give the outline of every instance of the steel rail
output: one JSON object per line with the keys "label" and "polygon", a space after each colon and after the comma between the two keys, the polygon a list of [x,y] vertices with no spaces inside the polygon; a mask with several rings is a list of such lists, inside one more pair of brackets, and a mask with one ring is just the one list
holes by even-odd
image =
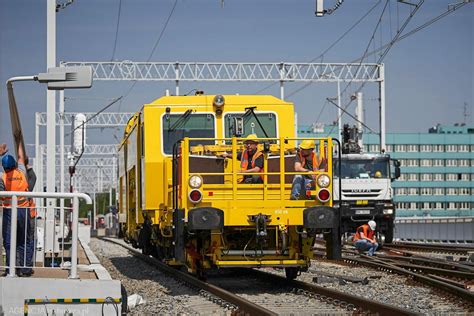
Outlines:
{"label": "steel rail", "polygon": [[351,304],[371,313],[390,316],[409,315],[421,315],[419,314],[406,309],[391,305],[373,301],[366,298],[327,288],[304,282],[296,280],[288,280],[284,277],[276,275],[272,273],[265,272],[258,270],[252,270],[255,274],[264,278],[267,278],[273,282],[277,281],[278,282],[289,285],[301,290],[328,297]]}
{"label": "steel rail", "polygon": [[411,276],[414,280],[424,284],[429,285],[436,288],[459,297],[472,304],[474,304],[474,293],[454,285],[447,282],[440,281],[439,278],[432,278],[426,275],[410,271],[406,269],[402,268],[390,263],[385,262],[376,258],[365,256],[360,257],[362,258],[352,257],[347,257],[343,259],[350,262],[355,262],[367,266],[382,269],[387,269],[398,274],[407,276]]}
{"label": "steel rail", "polygon": [[238,307],[240,311],[253,315],[264,315],[275,316],[277,314],[267,309],[230,292],[219,287],[200,280],[190,275],[165,264],[157,259],[153,257],[145,255],[133,248],[113,239],[107,238],[98,238],[101,240],[113,243],[121,246],[131,252],[133,255],[164,272],[171,275],[176,278],[195,287],[205,290]]}
{"label": "steel rail", "polygon": [[409,256],[411,257],[396,255],[384,255],[376,254],[377,258],[382,259],[387,259],[408,262],[412,264],[424,265],[425,266],[435,267],[448,270],[461,271],[472,273],[474,273],[474,267],[469,266],[465,265],[460,262],[428,258],[429,257]]}
{"label": "steel rail", "polygon": [[384,245],[384,248],[395,250],[400,248],[405,249],[424,251],[442,252],[451,253],[466,254],[469,252],[474,252],[474,247],[472,246],[453,245],[445,244],[428,244],[406,243],[394,243],[390,244]]}

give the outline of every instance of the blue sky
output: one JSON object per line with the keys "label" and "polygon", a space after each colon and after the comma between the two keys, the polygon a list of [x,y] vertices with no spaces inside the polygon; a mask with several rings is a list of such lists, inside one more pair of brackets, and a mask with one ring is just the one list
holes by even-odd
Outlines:
{"label": "blue sky", "polygon": [[[375,4],[377,0],[346,0],[337,11],[322,18],[314,17],[315,0],[225,0],[223,7],[220,0],[178,0],[176,9],[151,61],[268,62],[307,62],[318,56]],[[474,62],[473,57],[474,4],[469,4],[425,29],[395,44],[385,59],[388,132],[421,132],[438,123],[450,124],[463,121],[463,104],[468,103],[467,123],[473,123]],[[0,0],[0,141],[11,142],[11,136],[5,82],[10,77],[21,75],[32,75],[46,70],[46,0]],[[57,61],[111,61],[116,35],[119,0],[75,0],[71,5],[57,13]],[[121,15],[114,60],[147,61],[175,0],[122,0]],[[336,120],[336,108],[325,103],[326,97],[335,97],[336,84],[314,84],[293,95],[302,85],[288,84],[286,90],[288,100],[294,102],[301,123],[313,123],[324,108],[318,121],[328,123]],[[385,4],[382,0],[370,15],[324,56],[324,62],[349,62],[361,56],[364,52]],[[27,143],[34,143],[34,112],[44,112],[46,108],[45,86],[35,83],[22,82],[15,85],[15,91]],[[111,107],[110,111],[136,111],[144,104],[162,95],[167,88],[174,92],[174,83],[138,83],[129,95],[121,103]],[[407,17],[410,6],[391,0],[370,48],[377,48],[388,41]],[[122,96],[128,89],[132,82],[96,82],[91,90],[66,91],[66,97],[83,98],[113,98]],[[184,93],[196,87],[208,93],[255,93],[269,84],[245,83],[219,84],[183,83],[180,90]],[[441,14],[453,0],[427,0],[408,26],[409,30]],[[377,87],[369,85],[365,90],[366,124],[378,130],[377,109]],[[66,111],[97,111],[107,103],[106,99],[93,101],[76,99],[66,101]],[[89,134],[89,142],[114,143],[108,132],[95,131]],[[279,86],[275,85],[262,93],[279,96]],[[331,7],[336,0],[325,0],[326,6]],[[366,62],[375,62],[376,57],[372,56]],[[354,112],[353,105],[348,110]]]}

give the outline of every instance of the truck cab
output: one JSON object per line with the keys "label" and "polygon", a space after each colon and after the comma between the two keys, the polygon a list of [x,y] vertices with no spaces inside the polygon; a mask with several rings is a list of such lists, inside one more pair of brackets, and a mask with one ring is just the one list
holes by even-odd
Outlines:
{"label": "truck cab", "polygon": [[[393,234],[395,213],[395,208],[393,202],[393,191],[391,184],[400,174],[397,160],[391,160],[389,154],[368,154],[360,153],[358,154],[343,154],[339,167],[339,161],[335,160],[334,181],[334,199],[336,204],[340,206],[340,210],[342,225],[342,232],[346,235],[355,232],[356,228],[370,220],[376,221],[378,237],[381,242],[391,242],[393,238]],[[339,177],[341,180],[341,190],[339,190]],[[342,194],[342,199],[338,196]]]}

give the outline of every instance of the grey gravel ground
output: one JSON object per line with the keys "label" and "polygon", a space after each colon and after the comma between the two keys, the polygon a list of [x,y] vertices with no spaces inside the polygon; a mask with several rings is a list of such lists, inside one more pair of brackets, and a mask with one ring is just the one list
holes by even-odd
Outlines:
{"label": "grey gravel ground", "polygon": [[[150,315],[154,314],[171,315],[229,315],[230,311],[226,310],[202,297],[197,291],[180,283],[130,255],[128,251],[119,246],[99,240],[93,239],[90,246],[113,278],[121,281],[127,290],[128,295],[138,294],[145,298],[148,303],[135,307],[129,315]],[[468,310],[456,303],[460,300],[451,298],[443,294],[437,294],[430,288],[413,282],[405,277],[364,267],[348,267],[336,263],[314,260],[309,270],[299,276],[298,280],[313,284],[313,277],[328,274],[351,276],[362,278],[369,277],[369,284],[349,283],[342,285],[337,282],[317,284],[333,289],[348,292],[352,294],[356,293],[367,298],[398,306],[426,315],[471,315]],[[223,277],[210,276],[209,281],[223,287],[282,315],[342,315],[348,313],[337,307],[300,295],[291,294],[289,289],[282,288],[277,285],[266,286],[256,279],[248,278],[225,277],[225,273]],[[265,269],[278,274],[284,274],[282,270]]]}
{"label": "grey gravel ground", "polygon": [[[443,293],[436,294],[433,289],[414,282],[405,277],[364,267],[352,266],[350,267],[330,262],[320,261],[314,260],[308,272],[302,273],[297,279],[304,282],[313,283],[314,276],[320,276],[328,274],[340,275],[361,278],[368,278],[369,283],[365,285],[358,283],[354,283],[348,282],[342,285],[337,282],[324,283],[316,284],[321,286],[362,296],[366,298],[397,306],[426,315],[474,315],[474,312],[468,310],[458,304],[459,299],[455,298],[450,298]],[[273,273],[283,274],[277,270],[273,270]]]}
{"label": "grey gravel ground", "polygon": [[120,280],[125,287],[128,295],[137,294],[141,295],[146,300],[146,304],[136,306],[128,315],[227,315],[231,313],[225,310],[220,306],[211,302],[200,295],[196,290],[192,289],[186,285],[178,283],[176,280],[151,267],[142,261],[134,257],[125,249],[117,245],[96,239],[91,239],[91,248],[100,260],[102,265],[108,270],[112,278]]}

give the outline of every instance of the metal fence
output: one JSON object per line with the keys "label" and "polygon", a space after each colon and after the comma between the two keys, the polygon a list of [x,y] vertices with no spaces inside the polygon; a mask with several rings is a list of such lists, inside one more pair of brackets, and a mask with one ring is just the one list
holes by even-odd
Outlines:
{"label": "metal fence", "polygon": [[474,243],[474,217],[404,217],[395,219],[395,238],[402,240],[411,241],[438,242],[449,243]]}
{"label": "metal fence", "polygon": [[[8,192],[0,191],[0,200],[11,199],[8,208],[4,207],[2,214],[3,221],[9,216],[10,225],[9,229],[10,237],[9,247],[4,240],[3,245],[9,253],[9,262],[1,262],[1,266],[8,269],[8,277],[16,277],[16,269],[40,268],[37,262],[43,262],[41,268],[47,269],[69,269],[69,278],[77,278],[78,252],[78,237],[79,199],[84,199],[88,205],[93,202],[88,195],[81,193],[54,193],[32,192]],[[18,199],[26,199],[30,200],[47,199],[46,207],[26,206],[28,207],[18,206]],[[28,262],[27,257],[28,247],[33,247],[33,260]],[[3,230],[8,228],[6,224],[2,222],[2,236],[6,236],[8,232]],[[30,211],[34,208],[37,216],[31,216]],[[63,205],[68,203],[70,207],[63,207]],[[66,246],[65,239],[69,240]],[[18,256],[24,260],[19,260]],[[62,205],[58,207],[53,205]],[[35,203],[39,205],[43,203]]]}

